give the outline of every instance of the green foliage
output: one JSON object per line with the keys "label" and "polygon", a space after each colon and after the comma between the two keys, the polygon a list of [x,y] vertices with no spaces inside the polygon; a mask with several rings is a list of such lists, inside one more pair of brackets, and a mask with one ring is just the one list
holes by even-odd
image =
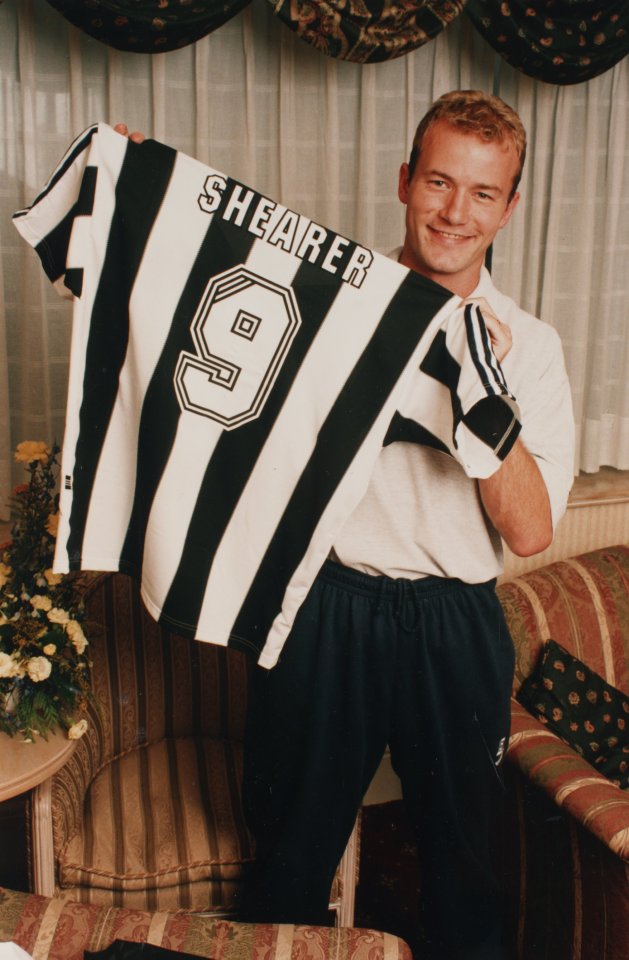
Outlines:
{"label": "green foliage", "polygon": [[80,574],[55,575],[52,570],[58,520],[58,446],[49,448],[42,442],[25,441],[17,446],[15,457],[28,470],[28,481],[15,488],[13,498],[13,521],[11,539],[0,546],[0,731],[31,740],[36,733],[46,738],[49,732],[60,726],[67,729],[70,737],[82,736],[87,724],[84,716],[89,694],[89,674],[88,643],[84,633],[83,581]]}

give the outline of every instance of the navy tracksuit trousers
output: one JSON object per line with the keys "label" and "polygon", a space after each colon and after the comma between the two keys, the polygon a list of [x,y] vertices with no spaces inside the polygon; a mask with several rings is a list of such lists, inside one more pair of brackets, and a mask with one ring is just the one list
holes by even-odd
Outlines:
{"label": "navy tracksuit trousers", "polygon": [[245,755],[244,798],[248,822],[257,842],[257,862],[244,896],[241,915],[243,920],[326,924],[330,885],[364,795],[388,745],[417,836],[422,875],[421,909],[427,941],[435,945],[435,956],[501,958],[500,949],[489,946],[499,929],[501,908],[488,850],[494,805],[502,792],[499,765],[509,732],[509,705],[514,663],[513,647],[492,582],[476,585],[432,577],[416,581],[364,575],[327,560],[301,609],[278,664],[270,671],[255,668]]}

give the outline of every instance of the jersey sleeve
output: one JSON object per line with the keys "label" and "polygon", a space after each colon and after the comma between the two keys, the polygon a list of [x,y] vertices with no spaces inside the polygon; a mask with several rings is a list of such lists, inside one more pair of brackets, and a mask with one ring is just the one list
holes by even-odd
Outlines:
{"label": "jersey sleeve", "polygon": [[519,407],[507,384],[501,367],[493,353],[481,310],[477,305],[467,304],[456,309],[437,332],[385,437],[384,445],[397,441],[415,442],[435,448],[457,460],[469,478],[486,478],[497,470],[511,449],[521,430]]}
{"label": "jersey sleeve", "polygon": [[489,476],[497,470],[511,449],[521,431],[520,412],[516,399],[508,387],[502,368],[493,351],[480,306],[467,303],[464,307],[462,320],[455,315],[447,327],[446,338],[449,353],[459,365],[457,381],[451,388],[453,408],[453,442],[456,457],[462,464],[468,476],[480,478]]}
{"label": "jersey sleeve", "polygon": [[45,273],[62,296],[80,295],[80,276],[66,265],[73,224],[77,216],[90,214],[92,209],[96,178],[96,169],[88,164],[91,142],[98,129],[98,123],[86,129],[71,145],[57,166],[49,180],[32,204],[14,214],[12,219],[21,236],[33,247],[40,258]]}

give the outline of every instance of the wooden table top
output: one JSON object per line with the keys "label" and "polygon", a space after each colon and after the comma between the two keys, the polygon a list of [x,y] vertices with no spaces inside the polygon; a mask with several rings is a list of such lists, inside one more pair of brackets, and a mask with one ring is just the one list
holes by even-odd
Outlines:
{"label": "wooden table top", "polygon": [[31,789],[50,777],[64,765],[76,747],[77,741],[68,739],[65,730],[49,735],[48,740],[38,737],[32,742],[25,742],[19,738],[12,738],[5,734],[0,734],[0,802]]}

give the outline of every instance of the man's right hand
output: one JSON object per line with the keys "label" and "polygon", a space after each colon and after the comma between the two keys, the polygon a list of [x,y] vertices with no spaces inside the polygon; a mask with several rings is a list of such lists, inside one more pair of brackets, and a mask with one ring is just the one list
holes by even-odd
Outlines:
{"label": "man's right hand", "polygon": [[140,144],[146,139],[143,133],[136,131],[129,133],[127,125],[123,123],[119,123],[114,126],[114,130],[120,134],[128,138],[134,142]]}

